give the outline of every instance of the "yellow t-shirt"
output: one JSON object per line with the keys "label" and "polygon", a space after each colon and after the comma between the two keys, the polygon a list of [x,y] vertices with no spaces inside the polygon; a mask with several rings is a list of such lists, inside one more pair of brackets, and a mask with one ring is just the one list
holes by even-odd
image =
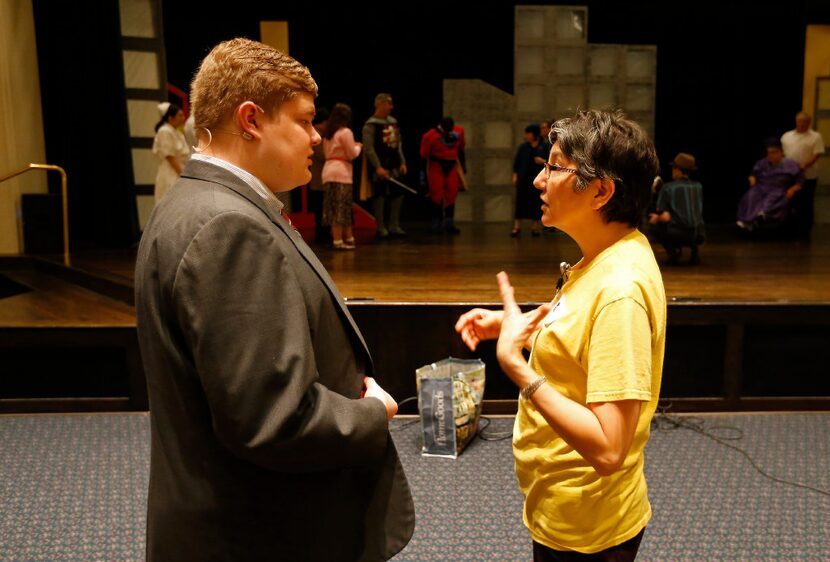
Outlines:
{"label": "yellow t-shirt", "polygon": [[660,272],[647,238],[635,230],[605,250],[584,267],[576,266],[565,283],[534,342],[529,363],[535,372],[547,377],[549,384],[565,396],[581,404],[629,399],[644,401],[633,442],[620,471],[602,478],[588,462],[550,427],[530,400],[520,400],[514,429],[513,442],[517,477],[525,498],[524,521],[535,541],[554,549],[594,553],[624,542],[638,534],[652,516],[643,469],[643,452],[649,436],[650,423],[658,402],[664,353],[666,314],[665,293]]}

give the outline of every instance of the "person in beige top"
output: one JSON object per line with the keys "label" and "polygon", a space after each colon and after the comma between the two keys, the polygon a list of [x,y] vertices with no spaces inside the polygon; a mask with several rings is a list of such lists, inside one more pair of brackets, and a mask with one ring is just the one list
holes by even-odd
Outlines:
{"label": "person in beige top", "polygon": [[191,153],[184,135],[179,129],[185,123],[185,115],[181,108],[168,102],[164,102],[157,105],[162,117],[155,127],[156,133],[153,144],[152,151],[159,159],[159,165],[155,180],[154,197],[156,204],[176,181],[179,177]]}
{"label": "person in beige top", "polygon": [[799,112],[796,116],[796,128],[785,133],[781,138],[782,147],[785,157],[797,162],[804,173],[805,180],[801,189],[794,196],[791,203],[794,214],[796,233],[801,238],[809,238],[814,219],[814,200],[818,174],[818,160],[825,150],[824,140],[819,132],[810,129],[811,121],[811,116],[804,112]]}

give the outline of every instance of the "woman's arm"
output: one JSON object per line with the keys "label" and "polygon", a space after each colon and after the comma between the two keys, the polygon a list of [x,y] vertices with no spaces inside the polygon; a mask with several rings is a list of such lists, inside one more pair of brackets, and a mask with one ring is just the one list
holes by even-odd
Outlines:
{"label": "woman's arm", "polygon": [[362,144],[355,142],[353,131],[347,127],[345,127],[338,132],[341,136],[341,144],[344,150],[345,155],[349,160],[353,160],[359,156],[362,148]]}
{"label": "woman's arm", "polygon": [[170,164],[173,168],[177,175],[181,175],[182,171],[182,167],[178,160],[173,156],[166,156],[165,158]]}
{"label": "woman's arm", "polygon": [[[602,476],[607,476],[617,471],[622,465],[628,453],[636,431],[642,402],[638,400],[624,400],[589,404],[584,406],[564,396],[551,386],[544,383],[531,395],[530,399],[554,431],[558,434],[586,460]],[[521,389],[540,377],[525,361],[503,363],[500,356],[500,363],[504,371]]]}
{"label": "woman's arm", "polygon": [[[629,450],[635,434],[642,401],[636,399],[591,403],[585,406],[565,397],[550,385],[542,384],[529,398],[554,430],[603,476],[611,474],[621,467]],[[536,309],[535,314],[522,314],[514,298],[513,289],[506,274],[502,272],[498,276],[500,290],[504,306],[504,311],[497,348],[497,357],[503,370],[519,388],[524,388],[543,376],[531,368],[520,353],[523,346],[535,330],[548,311]]]}

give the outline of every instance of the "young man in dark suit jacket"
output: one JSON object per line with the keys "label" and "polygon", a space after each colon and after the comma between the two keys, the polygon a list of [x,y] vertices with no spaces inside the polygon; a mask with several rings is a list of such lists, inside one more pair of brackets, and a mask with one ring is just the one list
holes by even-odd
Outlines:
{"label": "young man in dark suit jacket", "polygon": [[308,70],[290,57],[258,42],[235,39],[216,46],[202,63],[190,89],[200,147],[171,191],[158,203],[143,233],[136,266],[136,303],[139,338],[148,381],[152,427],[151,465],[147,530],[147,560],[386,560],[402,549],[413,533],[414,510],[407,482],[387,428],[397,409],[397,403],[372,379],[372,363],[366,345],[327,272],[281,212],[281,204],[274,194],[308,183],[311,153],[321,139],[311,124],[317,87]]}

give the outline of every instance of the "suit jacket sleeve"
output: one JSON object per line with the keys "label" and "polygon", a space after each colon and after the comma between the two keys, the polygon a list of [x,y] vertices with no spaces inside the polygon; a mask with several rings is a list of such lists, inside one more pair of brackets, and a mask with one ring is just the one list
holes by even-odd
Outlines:
{"label": "suit jacket sleeve", "polygon": [[[209,405],[212,425],[218,440],[234,454],[253,463],[281,472],[303,472],[372,465],[379,461],[387,445],[388,427],[384,405],[377,399],[360,399],[343,396],[319,384],[312,346],[309,304],[286,253],[292,249],[284,234],[273,225],[260,222],[241,212],[224,212],[207,222],[191,241],[178,266],[172,292],[173,305]],[[321,281],[321,299],[331,298]]]}

